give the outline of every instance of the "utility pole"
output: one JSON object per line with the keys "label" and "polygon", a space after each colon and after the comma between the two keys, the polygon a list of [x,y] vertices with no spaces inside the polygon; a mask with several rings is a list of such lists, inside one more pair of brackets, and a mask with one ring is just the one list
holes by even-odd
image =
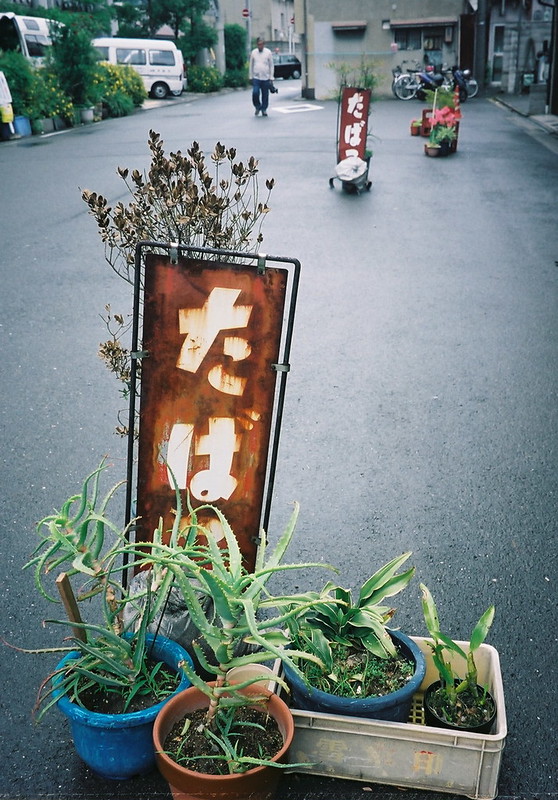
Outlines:
{"label": "utility pole", "polygon": [[474,75],[481,89],[485,89],[486,75],[487,34],[487,0],[478,0],[478,4],[476,14],[475,37],[474,58]]}

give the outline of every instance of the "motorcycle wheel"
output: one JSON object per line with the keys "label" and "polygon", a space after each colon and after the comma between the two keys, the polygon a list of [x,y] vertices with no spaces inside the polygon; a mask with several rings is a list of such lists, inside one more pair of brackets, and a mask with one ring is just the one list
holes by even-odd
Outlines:
{"label": "motorcycle wheel", "polygon": [[415,97],[417,90],[417,85],[411,76],[407,75],[401,75],[394,83],[393,90],[396,97],[402,100],[410,100]]}
{"label": "motorcycle wheel", "polygon": [[474,98],[478,93],[479,89],[478,82],[474,78],[467,81],[467,92],[469,98]]}

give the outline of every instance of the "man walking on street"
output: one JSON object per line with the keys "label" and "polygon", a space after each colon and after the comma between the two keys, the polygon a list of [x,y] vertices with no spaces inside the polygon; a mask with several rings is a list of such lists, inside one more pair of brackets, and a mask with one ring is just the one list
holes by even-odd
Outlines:
{"label": "man walking on street", "polygon": [[257,47],[251,51],[249,76],[252,83],[252,100],[255,110],[256,117],[261,112],[263,116],[267,116],[270,84],[274,77],[274,66],[273,57],[271,51],[265,47],[265,41],[260,37],[257,41]]}

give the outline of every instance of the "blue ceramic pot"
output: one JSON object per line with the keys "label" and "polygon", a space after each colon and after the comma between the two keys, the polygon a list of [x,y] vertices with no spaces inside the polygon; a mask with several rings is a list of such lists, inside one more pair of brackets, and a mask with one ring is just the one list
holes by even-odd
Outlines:
{"label": "blue ceramic pot", "polygon": [[[105,714],[93,712],[74,704],[65,696],[60,696],[57,702],[59,710],[68,717],[77,753],[92,770],[103,778],[118,780],[149,772],[156,765],[152,737],[153,723],[159,711],[172,696],[190,686],[190,681],[184,675],[175,692],[163,701],[145,710],[120,714]],[[147,640],[150,645],[154,641],[151,654],[155,661],[160,661],[178,672],[178,663],[184,659],[192,665],[192,660],[187,652],[175,642],[160,635],[147,634]],[[58,665],[57,669],[63,668],[65,664],[76,657],[76,651],[66,655]]]}
{"label": "blue ceramic pot", "polygon": [[390,635],[399,653],[415,661],[415,671],[409,682],[403,687],[395,692],[381,697],[349,698],[332,695],[307,685],[285,664],[284,669],[285,677],[292,694],[292,706],[303,710],[344,716],[359,717],[399,722],[408,722],[413,694],[417,692],[425,676],[426,670],[426,663],[424,655],[418,646],[407,636],[398,631],[389,631]]}

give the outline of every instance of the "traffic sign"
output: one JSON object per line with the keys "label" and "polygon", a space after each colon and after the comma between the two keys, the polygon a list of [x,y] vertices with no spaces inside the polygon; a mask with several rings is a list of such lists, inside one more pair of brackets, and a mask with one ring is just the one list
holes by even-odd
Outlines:
{"label": "traffic sign", "polygon": [[242,11],[242,15],[244,18],[248,18],[250,15],[250,11],[248,8],[244,8]]}

